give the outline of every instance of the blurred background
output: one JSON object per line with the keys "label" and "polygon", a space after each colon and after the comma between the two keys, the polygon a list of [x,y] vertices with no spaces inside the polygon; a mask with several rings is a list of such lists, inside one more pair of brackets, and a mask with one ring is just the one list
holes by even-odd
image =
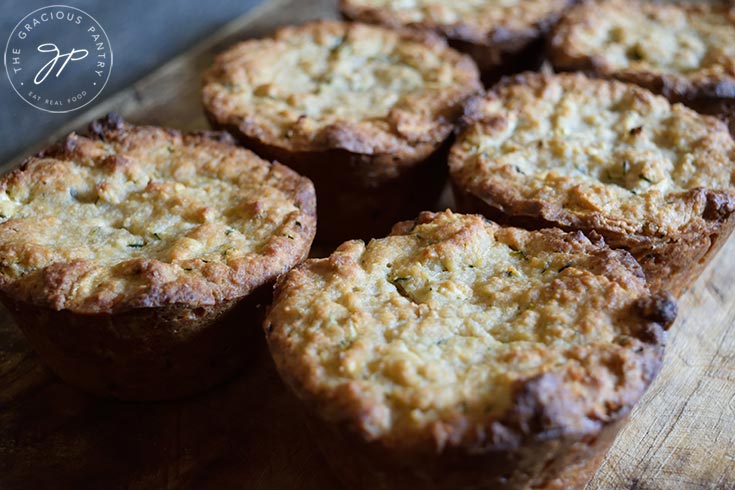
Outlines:
{"label": "blurred background", "polygon": [[0,75],[0,166],[40,139],[44,138],[65,122],[138,80],[179,53],[189,48],[233,19],[242,15],[265,0],[135,0],[113,1],[91,0],[1,0],[2,14],[0,18],[0,44],[4,50],[9,35],[19,21],[33,10],[50,5],[63,4],[82,9],[97,20],[105,30],[110,40],[114,57],[114,62],[110,78],[104,90],[91,104],[80,110],[64,114],[47,113],[30,106],[15,93],[4,71]]}

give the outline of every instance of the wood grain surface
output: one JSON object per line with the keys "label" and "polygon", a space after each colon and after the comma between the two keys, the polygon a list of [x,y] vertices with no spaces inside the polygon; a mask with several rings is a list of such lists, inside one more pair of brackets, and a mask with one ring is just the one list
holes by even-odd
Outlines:
{"label": "wood grain surface", "polygon": [[[169,403],[137,404],[94,399],[58,381],[42,365],[5,314],[0,311],[0,489],[187,489],[191,488],[298,489],[314,490],[338,488],[306,432],[299,406],[278,379],[264,345],[244,374],[195,398]],[[735,489],[735,295],[731,289],[735,278],[735,240],[730,240],[680,303],[680,315],[670,334],[663,372],[635,410],[587,489]],[[145,79],[60,128],[57,137],[85,126],[90,120],[112,110],[135,122],[162,124],[185,129],[207,128],[199,100],[200,75],[216,52],[241,39],[268,34],[276,25],[335,15],[332,0],[271,0],[244,18],[238,19],[201,45],[166,64]]]}

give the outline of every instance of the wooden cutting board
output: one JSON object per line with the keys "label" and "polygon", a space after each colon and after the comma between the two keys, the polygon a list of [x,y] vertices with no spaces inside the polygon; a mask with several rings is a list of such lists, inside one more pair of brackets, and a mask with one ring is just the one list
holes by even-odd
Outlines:
{"label": "wooden cutting board", "polygon": [[[309,438],[299,406],[279,381],[264,345],[245,374],[198,397],[177,402],[140,404],[94,399],[58,381],[42,365],[4,312],[0,312],[0,489],[165,489],[232,488],[272,490],[297,488],[310,490],[339,488]],[[632,415],[587,489],[735,489],[735,291],[735,238],[727,244],[689,292],[680,300],[680,315],[672,330],[662,373]],[[238,40],[265,35],[279,25],[335,15],[333,0],[272,0],[243,18],[237,19],[199,46],[167,63],[145,79],[60,128],[55,138],[85,126],[92,119],[114,110],[133,122],[160,124],[185,129],[207,128],[200,104],[200,75],[216,53]]]}

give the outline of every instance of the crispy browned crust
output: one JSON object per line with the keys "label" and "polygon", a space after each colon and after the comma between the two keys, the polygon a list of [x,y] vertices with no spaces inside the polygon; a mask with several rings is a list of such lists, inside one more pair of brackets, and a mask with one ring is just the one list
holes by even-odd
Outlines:
{"label": "crispy browned crust", "polygon": [[[718,117],[727,123],[732,134],[735,134],[735,122],[732,115],[732,110],[735,105],[735,61],[730,60],[728,67],[720,65],[720,73],[687,73],[671,71],[650,71],[643,68],[616,69],[606,60],[604,55],[593,55],[585,52],[574,42],[575,28],[593,25],[599,8],[596,2],[587,1],[571,9],[561,18],[548,39],[548,49],[549,57],[555,69],[562,71],[582,71],[591,76],[616,79],[642,86],[675,102],[683,103],[700,112]],[[709,3],[665,2],[661,4],[636,0],[612,0],[597,3],[603,5],[607,4],[636,16],[644,16],[661,9],[677,9],[688,16],[711,13],[717,15],[735,25],[735,14],[730,3],[717,1]]]}
{"label": "crispy browned crust", "polygon": [[[357,23],[330,21],[317,21],[298,26],[290,26],[279,29],[272,36],[241,43],[220,54],[203,76],[203,99],[205,112],[215,125],[229,128],[250,139],[294,153],[339,150],[361,155],[390,155],[397,162],[423,159],[433,152],[449,135],[454,128],[454,122],[465,99],[481,90],[477,68],[470,58],[448,47],[440,36],[405,30],[398,31]],[[293,37],[304,36],[334,36],[341,39],[354,38],[366,43],[382,43],[386,38],[397,44],[412,45],[416,48],[415,57],[435,55],[441,60],[441,67],[452,74],[454,83],[440,88],[435,88],[389,109],[386,115],[364,118],[351,115],[329,119],[326,114],[311,115],[301,114],[290,119],[278,119],[285,131],[279,132],[265,124],[261,114],[253,112],[248,115],[238,114],[234,95],[222,95],[222,88],[249,69],[256,71],[261,67],[248,58],[257,53],[259,63],[277,64],[281,51],[274,50],[274,46],[290,49],[287,44]],[[257,87],[248,86],[246,90],[256,95]],[[321,79],[313,82],[320,87],[327,85]]]}
{"label": "crispy browned crust", "polygon": [[[642,266],[649,286],[653,291],[667,291],[679,297],[697,278],[724,243],[733,229],[735,203],[726,195],[698,190],[689,197],[693,200],[701,198],[700,193],[714,205],[724,197],[726,201],[720,205],[720,214],[708,220],[695,222],[684,232],[664,243],[654,236],[631,235],[602,227],[595,220],[570,220],[555,216],[550,205],[544,201],[517,202],[504,190],[490,189],[480,194],[454,182],[452,188],[458,211],[469,213],[479,213],[497,222],[532,230],[555,227],[568,231],[581,230],[591,236],[602,235],[609,246],[628,250]],[[513,203],[506,206],[505,202]]]}
{"label": "crispy browned crust", "polygon": [[378,444],[366,442],[344,427],[326,422],[308,410],[307,415],[308,426],[332,471],[346,487],[355,489],[398,490],[409,488],[420,488],[428,490],[458,490],[467,489],[492,490],[582,490],[594,475],[620,429],[625,425],[628,415],[624,414],[619,419],[600,428],[598,432],[579,437],[561,435],[562,428],[555,427],[547,432],[517,437],[517,441],[492,449],[467,449],[453,448],[445,452],[416,454],[388,452]]}
{"label": "crispy browned crust", "polygon": [[[236,147],[229,134],[214,132],[200,132],[183,134],[176,130],[130,125],[114,114],[90,124],[88,136],[80,136],[73,133],[59,143],[26,160],[21,167],[0,179],[0,191],[11,185],[21,187],[38,179],[54,178],[53,169],[43,160],[51,158],[63,165],[74,166],[78,160],[100,166],[110,165],[111,158],[92,153],[90,146],[99,141],[119,148],[120,155],[113,155],[113,164],[128,162],[128,152],[147,148],[153,139],[162,137],[161,131],[169,137],[194,145],[214,156],[240,152],[238,158],[253,159],[263,168],[278,175],[278,186],[300,211],[289,218],[281,235],[270,237],[256,257],[245,257],[226,262],[213,263],[195,259],[180,264],[182,268],[173,280],[162,271],[165,261],[143,257],[127,259],[108,268],[125,279],[143,281],[142,286],[88,298],[75,298],[75,284],[96,265],[94,261],[74,260],[54,263],[42,268],[32,268],[19,278],[0,273],[0,289],[11,298],[43,307],[88,314],[117,313],[137,308],[149,308],[177,304],[201,306],[242,298],[265,283],[273,282],[277,276],[305,258],[308,254],[316,227],[315,194],[311,182],[283,165],[264,161],[249,151]],[[4,234],[12,232],[12,224],[6,220]],[[58,209],[57,213],[63,216],[64,210]]]}
{"label": "crispy browned crust", "polygon": [[[627,249],[642,266],[651,291],[668,291],[678,297],[692,284],[723,244],[732,231],[735,208],[735,196],[732,191],[693,188],[675,197],[688,209],[700,207],[704,210],[701,216],[693,220],[675,234],[662,236],[655,230],[642,229],[640,233],[630,233],[609,225],[600,213],[577,214],[564,208],[564,203],[546,201],[542,199],[526,199],[519,194],[516,184],[509,182],[499,185],[476,180],[469,182],[466,175],[460,175],[462,152],[457,144],[450,153],[450,174],[453,192],[458,210],[467,213],[479,213],[499,223],[533,229],[555,227],[568,231],[580,230],[591,236],[601,235],[609,247]],[[516,84],[528,84],[538,88],[549,78],[545,75],[521,74],[504,80],[495,88],[502,91],[504,87]],[[473,103],[467,105],[466,124],[474,124],[481,116],[473,113]],[[713,125],[713,131],[724,131]]]}
{"label": "crispy browned crust", "polygon": [[[233,112],[230,107],[216,103],[206,87],[219,83],[226,59],[223,54],[205,75],[204,105],[206,114],[213,128],[229,131],[245,146],[267,159],[279,161],[311,179],[316,187],[319,222],[316,240],[328,243],[338,243],[351,238],[367,239],[385,234],[396,221],[409,218],[424,209],[432,209],[436,203],[446,180],[446,154],[451,143],[451,135],[466,98],[478,92],[481,88],[476,68],[470,59],[448,48],[438,36],[406,31],[396,34],[402,41],[421,44],[445,58],[446,65],[459,72],[465,81],[459,86],[431,94],[440,111],[422,111],[424,102],[418,100],[400,110],[393,109],[383,122],[340,120],[309,133],[302,118],[292,122],[291,129],[301,136],[285,138],[273,133],[256,117],[243,117]],[[271,37],[275,40],[287,39],[295,33],[310,29],[316,32],[352,31],[366,28],[359,24],[341,23],[324,21],[303,26],[280,29]],[[404,135],[400,128],[407,125],[414,129]],[[250,41],[255,48],[263,41]]]}
{"label": "crispy browned crust", "polygon": [[[209,132],[185,135],[169,129],[167,134],[211,152],[212,158],[230,152],[242,152],[241,157],[259,159],[263,171],[274,171],[280,178],[277,185],[292,199],[299,211],[289,226],[290,237],[279,237],[266,243],[259,258],[218,264],[196,260],[183,264],[181,273],[173,279],[165,263],[153,258],[134,258],[109,266],[111,271],[128,271],[141,280],[115,294],[81,297],[74,295],[78,282],[95,264],[78,260],[59,262],[29,272],[19,278],[0,277],[0,298],[43,361],[65,381],[92,394],[129,400],[160,400],[190,395],[224,380],[242,368],[250,360],[258,326],[262,320],[260,305],[267,302],[277,275],[304,259],[308,253],[316,225],[314,189],[310,182],[284,166],[267,163],[248,151],[235,147],[229,134]],[[88,140],[72,134],[64,141],[27,160],[22,167],[0,181],[0,191],[11,179],[15,182],[44,177],[42,158],[54,158],[56,163],[82,161],[93,166],[96,157],[85,153]],[[145,148],[150,139],[160,137],[159,129],[130,126],[114,115],[91,123],[89,141],[99,139],[110,145],[123,142],[125,150]]]}
{"label": "crispy browned crust", "polygon": [[731,135],[735,136],[735,96],[720,96],[714,95],[705,95],[680,101],[700,113],[715,116],[727,124]]}
{"label": "crispy browned crust", "polygon": [[[353,402],[345,392],[320,393],[316,382],[294,369],[298,364],[288,350],[288,341],[280,331],[284,318],[269,313],[264,327],[271,351],[281,376],[305,404],[311,431],[332,469],[349,489],[389,489],[422,488],[433,490],[492,489],[506,490],[527,489],[581,489],[591,478],[636,401],[641,397],[660,369],[665,341],[664,331],[672,324],[676,315],[677,305],[668,293],[645,294],[625,312],[631,323],[637,325],[632,334],[644,346],[604,361],[611,370],[621,370],[629,362],[634,362],[641,375],[624,387],[620,403],[605,404],[604,415],[590,416],[591,408],[574,393],[558,373],[550,372],[516,382],[512,389],[512,406],[502,415],[481,420],[458,412],[453,419],[441,422],[441,434],[436,432],[404,437],[400,441],[379,438],[370,440],[360,428],[366,415],[352,412]],[[590,253],[600,258],[602,273],[636,283],[640,272],[639,266],[629,254],[592,243],[580,234],[564,233],[557,229],[533,231],[548,244],[549,249]],[[334,256],[330,259],[309,260],[294,270],[333,271],[337,273],[341,260]],[[397,223],[391,235],[408,234],[417,224],[431,221],[436,214],[423,212],[417,220]],[[275,291],[274,306],[286,288],[294,288],[298,280],[293,273],[280,278]],[[351,395],[359,396],[359,389]]]}
{"label": "crispy browned crust", "polygon": [[364,6],[350,0],[339,0],[339,11],[345,18],[355,21],[379,24],[395,28],[407,28],[438,33],[447,39],[450,45],[460,51],[469,55],[477,64],[486,87],[492,85],[503,76],[523,71],[539,69],[544,59],[544,49],[545,37],[567,8],[574,4],[577,0],[566,0],[556,1],[554,7],[544,7],[550,11],[540,18],[527,22],[521,27],[517,25],[518,19],[506,19],[493,26],[483,25],[482,19],[463,19],[451,24],[444,24],[426,19],[416,22],[406,22],[389,9],[377,7]]}

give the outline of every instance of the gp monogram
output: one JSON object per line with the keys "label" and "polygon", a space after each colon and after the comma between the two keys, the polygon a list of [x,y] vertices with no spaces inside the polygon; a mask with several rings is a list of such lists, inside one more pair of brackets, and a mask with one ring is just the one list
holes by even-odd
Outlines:
{"label": "gp monogram", "polygon": [[6,72],[12,87],[21,98],[34,107],[51,113],[65,113],[84,107],[95,99],[104,88],[109,78],[113,62],[113,56],[109,40],[103,28],[93,17],[78,8],[62,5],[52,5],[31,12],[16,25],[7,41],[4,58]]}

